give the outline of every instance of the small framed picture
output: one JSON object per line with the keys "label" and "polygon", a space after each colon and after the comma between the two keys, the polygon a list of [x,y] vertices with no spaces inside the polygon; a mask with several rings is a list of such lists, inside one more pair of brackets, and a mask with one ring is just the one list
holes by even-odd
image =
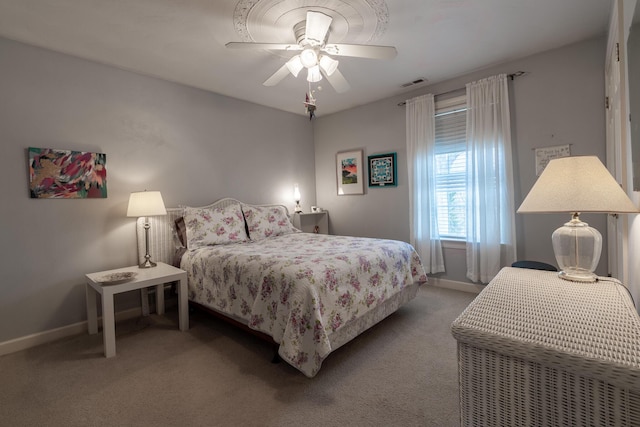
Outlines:
{"label": "small framed picture", "polygon": [[337,190],[338,195],[359,195],[364,194],[363,175],[363,154],[362,150],[354,150],[337,153],[336,158]]}
{"label": "small framed picture", "polygon": [[394,151],[393,153],[381,154],[368,156],[369,187],[374,187],[397,186],[396,154]]}

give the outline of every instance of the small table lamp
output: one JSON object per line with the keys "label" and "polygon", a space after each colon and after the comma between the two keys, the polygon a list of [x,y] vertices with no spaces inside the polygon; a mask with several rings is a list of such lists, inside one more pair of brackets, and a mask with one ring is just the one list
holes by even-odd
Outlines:
{"label": "small table lamp", "polygon": [[145,217],[144,227],[145,231],[145,261],[139,264],[139,268],[144,268],[155,267],[157,264],[151,261],[151,257],[149,253],[149,231],[150,227],[149,216],[163,215],[167,214],[160,191],[145,191],[141,192],[131,192],[128,206],[127,217]]}
{"label": "small table lamp", "polygon": [[579,219],[579,214],[584,212],[597,213],[637,213],[638,209],[602,163],[596,156],[578,156],[554,159],[550,161],[518,209],[517,213],[571,213],[572,219],[552,233],[552,244],[556,260],[561,271],[558,275],[567,280],[589,282],[597,281],[597,277],[594,273],[600,258],[602,246],[602,236],[598,231]]}
{"label": "small table lamp", "polygon": [[294,184],[294,200],[296,201],[296,205],[294,211],[296,213],[301,213],[302,209],[299,203],[301,198],[301,197],[298,184]]}

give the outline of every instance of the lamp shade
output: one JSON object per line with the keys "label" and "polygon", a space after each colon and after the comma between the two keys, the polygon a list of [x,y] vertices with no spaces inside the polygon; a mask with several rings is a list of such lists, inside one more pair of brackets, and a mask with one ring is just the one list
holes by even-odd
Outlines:
{"label": "lamp shade", "polygon": [[127,217],[141,217],[161,215],[165,215],[167,214],[161,194],[159,191],[144,191],[142,192],[134,192],[130,194],[127,213]]}
{"label": "lamp shade", "polygon": [[599,262],[602,246],[602,236],[598,231],[579,219],[579,214],[584,212],[599,213],[631,213],[639,211],[600,160],[594,156],[579,156],[560,158],[551,160],[518,209],[517,213],[571,213],[571,220],[552,233],[552,244],[556,260],[560,269],[559,276],[570,281],[592,282],[598,279],[594,272]]}
{"label": "lamp shade", "polygon": [[322,75],[320,71],[320,68],[317,64],[316,66],[309,68],[308,71],[307,77],[307,81],[313,83],[322,80]]}
{"label": "lamp shade", "polygon": [[316,66],[318,63],[318,56],[315,50],[311,48],[305,48],[299,55],[301,62],[304,67],[309,68]]}
{"label": "lamp shade", "polygon": [[300,201],[301,197],[298,184],[294,184],[294,200],[296,201]]}
{"label": "lamp shade", "polygon": [[611,213],[634,213],[639,211],[599,159],[595,156],[575,156],[554,159],[550,161],[518,209],[517,213],[572,213],[576,212]]}
{"label": "lamp shade", "polygon": [[297,77],[299,73],[304,67],[301,60],[300,55],[296,55],[288,61],[287,60],[286,65],[291,74],[295,77]]}
{"label": "lamp shade", "polygon": [[339,62],[339,61],[335,60],[332,58],[326,55],[322,55],[320,59],[319,64],[322,69],[326,74],[327,76],[331,76],[336,70],[338,66]]}

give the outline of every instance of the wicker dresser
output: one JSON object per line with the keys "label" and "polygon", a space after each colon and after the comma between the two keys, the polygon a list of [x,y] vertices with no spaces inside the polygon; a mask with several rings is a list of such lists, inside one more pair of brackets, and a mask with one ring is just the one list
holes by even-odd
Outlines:
{"label": "wicker dresser", "polygon": [[604,278],[595,283],[579,283],[562,280],[553,272],[505,267],[453,323],[452,332],[457,341],[460,389],[461,425],[467,426],[640,426],[640,320],[626,288],[614,279]]}

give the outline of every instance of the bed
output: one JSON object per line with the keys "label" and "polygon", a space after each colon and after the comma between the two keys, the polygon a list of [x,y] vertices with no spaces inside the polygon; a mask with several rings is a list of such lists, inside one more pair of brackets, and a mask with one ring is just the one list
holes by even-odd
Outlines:
{"label": "bed", "polygon": [[[412,246],[405,242],[391,240],[303,233],[292,226],[287,207],[280,205],[251,205],[226,197],[208,206],[169,208],[167,216],[151,217],[150,246],[153,259],[178,266],[188,272],[188,292],[190,304],[202,307],[250,330],[276,344],[281,358],[308,377],[315,376],[328,355],[392,313],[416,296],[418,288],[427,278],[419,257]],[[137,227],[139,241],[144,238],[144,229],[140,220]]]}

